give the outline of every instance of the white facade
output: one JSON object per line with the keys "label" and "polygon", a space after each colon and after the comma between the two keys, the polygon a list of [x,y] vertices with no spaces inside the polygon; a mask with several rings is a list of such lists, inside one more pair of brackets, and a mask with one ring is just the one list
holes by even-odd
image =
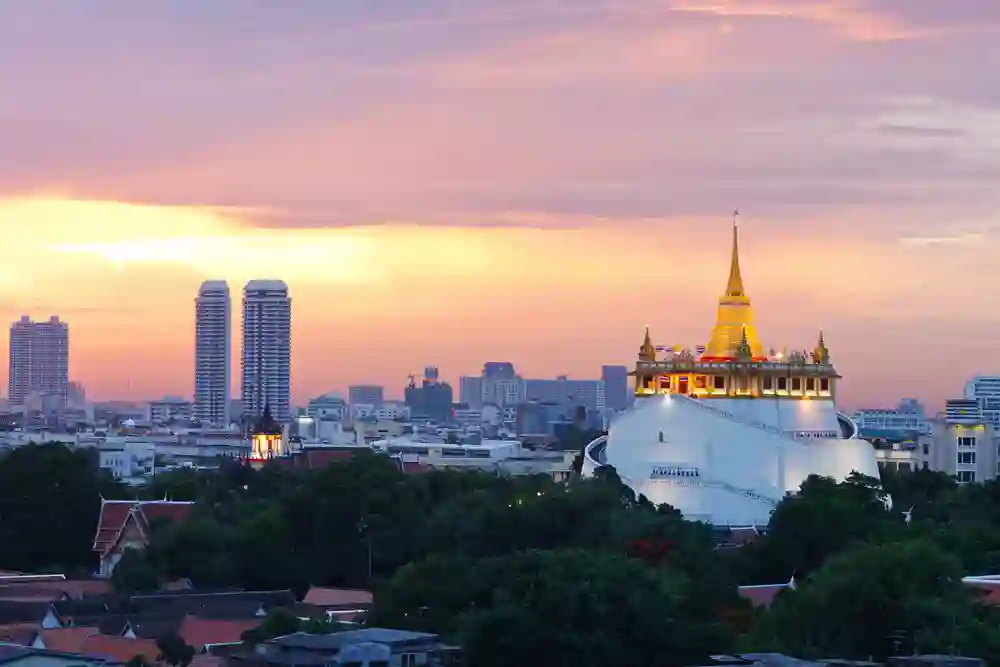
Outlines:
{"label": "white facade", "polygon": [[231,383],[231,302],[229,289],[226,281],[206,281],[201,286],[195,302],[195,395],[194,418],[203,424],[217,426],[227,425],[230,419]]}
{"label": "white facade", "polygon": [[254,417],[259,417],[268,405],[273,416],[279,423],[287,423],[290,418],[291,317],[291,303],[285,283],[278,280],[252,280],[244,287],[243,306],[242,388],[244,410]]}
{"label": "white facade", "polygon": [[369,404],[360,404],[350,406],[350,412],[352,420],[369,419],[375,419],[379,421],[404,420],[409,420],[411,413],[411,408],[404,403],[393,401],[389,401],[379,405]]}
{"label": "white facade", "polygon": [[69,354],[68,325],[55,316],[44,322],[34,322],[26,315],[11,325],[10,334],[8,399],[15,404],[24,404],[29,395],[56,396],[58,408],[66,405],[68,393],[68,372]]}
{"label": "white facade", "polygon": [[976,400],[983,412],[984,419],[995,427],[1000,427],[1000,376],[975,376],[966,383],[965,390],[965,398]]}
{"label": "white facade", "polygon": [[109,438],[99,446],[99,464],[100,468],[110,471],[115,478],[134,483],[140,483],[145,481],[145,477],[153,474],[155,459],[155,446],[153,442],[123,438]]}
{"label": "white facade", "polygon": [[315,420],[330,420],[339,422],[344,420],[348,413],[348,405],[340,395],[336,393],[330,393],[310,399],[305,413],[311,418]]}
{"label": "white facade", "polygon": [[163,399],[149,402],[147,406],[147,422],[153,425],[164,425],[176,423],[181,424],[190,424],[194,411],[194,407],[191,402],[178,397],[164,397]]}
{"label": "white facade", "polygon": [[970,483],[987,481],[997,477],[1000,460],[995,428],[990,423],[983,421],[976,422],[964,416],[958,420],[946,420],[936,425],[933,441],[930,451],[930,468],[954,476],[959,483]]}
{"label": "white facade", "polygon": [[696,399],[681,395],[665,395],[641,399],[613,422],[608,436],[597,439],[587,449],[582,472],[590,477],[601,465],[612,465],[625,483],[655,504],[670,504],[689,518],[717,525],[766,525],[775,506],[788,493],[795,493],[808,476],[814,474],[842,480],[855,471],[876,478],[880,477],[872,444],[857,438],[857,428],[851,420],[837,412],[831,400],[743,399]]}

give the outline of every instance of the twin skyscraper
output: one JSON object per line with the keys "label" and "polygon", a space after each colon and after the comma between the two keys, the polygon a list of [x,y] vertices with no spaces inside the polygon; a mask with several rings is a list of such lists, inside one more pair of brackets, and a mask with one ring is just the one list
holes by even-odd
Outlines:
{"label": "twin skyscraper", "polygon": [[291,302],[286,284],[279,280],[252,280],[245,285],[243,293],[241,367],[242,379],[242,414],[230,414],[231,394],[230,384],[231,354],[231,298],[226,281],[207,281],[202,284],[196,299],[195,336],[195,398],[194,417],[204,425],[227,425],[245,415],[258,418],[267,406],[276,420],[282,424],[290,420]]}

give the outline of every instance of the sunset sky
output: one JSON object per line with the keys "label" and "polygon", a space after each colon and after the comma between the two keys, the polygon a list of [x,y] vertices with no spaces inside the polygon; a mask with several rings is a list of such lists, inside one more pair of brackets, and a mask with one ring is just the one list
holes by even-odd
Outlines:
{"label": "sunset sky", "polygon": [[[657,344],[705,344],[726,279],[731,210],[741,209],[743,274],[765,346],[811,348],[821,327],[844,382],[842,400],[847,407],[888,404],[915,395],[935,409],[974,373],[1000,373],[1000,85],[1000,2],[989,0],[331,0],[265,1],[6,0],[0,4],[0,222],[5,250],[0,266],[0,322],[58,314],[71,323],[71,373],[94,399],[192,394],[194,297],[202,279],[228,279],[237,316],[240,291],[247,278],[283,278],[293,297],[293,400],[368,380],[399,396],[407,374],[436,363],[448,380],[477,372],[486,360],[511,360],[525,377],[598,377],[601,363],[632,363],[647,323]],[[234,359],[238,364],[238,323],[234,317]]]}

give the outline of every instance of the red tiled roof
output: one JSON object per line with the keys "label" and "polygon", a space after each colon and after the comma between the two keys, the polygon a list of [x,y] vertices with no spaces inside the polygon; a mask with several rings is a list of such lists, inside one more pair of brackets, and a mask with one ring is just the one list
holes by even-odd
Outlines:
{"label": "red tiled roof", "polygon": [[0,625],[0,642],[22,645],[30,644],[36,636],[40,626],[36,623],[12,623],[10,624]]}
{"label": "red tiled roof", "polygon": [[756,607],[769,607],[780,592],[790,587],[788,583],[783,584],[744,586],[738,587],[738,592],[740,596],[750,601]]}
{"label": "red tiled roof", "polygon": [[79,653],[87,639],[94,635],[98,634],[98,628],[86,626],[77,627],[48,629],[41,630],[41,639],[45,649],[70,653]]}
{"label": "red tiled roof", "polygon": [[79,599],[85,596],[107,594],[111,589],[109,580],[89,580],[28,581],[13,583],[0,582],[0,600],[31,599],[45,601],[54,601],[60,599],[64,595],[73,599]]}
{"label": "red tiled roof", "polygon": [[206,654],[196,654],[187,667],[220,667],[223,663],[223,658],[218,656],[214,656]]}
{"label": "red tiled roof", "polygon": [[351,450],[323,449],[311,448],[313,449],[305,449],[294,457],[293,462],[298,467],[302,467],[313,470],[325,469],[334,462],[347,460],[357,455],[356,452]]}
{"label": "red tiled roof", "polygon": [[195,503],[188,501],[155,501],[103,500],[94,541],[93,550],[103,553],[114,545],[128,521],[128,517],[134,513],[144,522],[143,528],[147,528],[150,521],[161,518],[171,520],[183,519],[190,511]]}
{"label": "red tiled roof", "polygon": [[122,662],[126,662],[137,655],[141,655],[149,663],[156,662],[160,655],[155,641],[150,639],[133,639],[125,637],[117,637],[95,634],[85,639],[78,653],[94,657],[108,657]]}
{"label": "red tiled roof", "polygon": [[225,620],[206,619],[188,615],[184,619],[178,632],[179,636],[189,645],[200,651],[205,645],[235,643],[241,642],[243,633],[260,625],[263,619]]}
{"label": "red tiled roof", "polygon": [[360,607],[366,607],[372,604],[373,596],[370,591],[355,589],[346,589],[311,586],[303,600],[304,603],[322,607],[348,605],[356,605]]}
{"label": "red tiled roof", "polygon": [[994,605],[1000,605],[1000,581],[993,582],[991,581],[972,581],[966,580],[965,583],[979,590],[982,594],[979,600],[985,604]]}

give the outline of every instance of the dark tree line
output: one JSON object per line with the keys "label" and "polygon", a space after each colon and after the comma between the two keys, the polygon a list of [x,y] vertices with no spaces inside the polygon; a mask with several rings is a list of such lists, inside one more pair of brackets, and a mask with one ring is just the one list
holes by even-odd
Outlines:
{"label": "dark tree line", "polygon": [[[310,584],[372,588],[376,597],[370,623],[438,632],[465,645],[473,665],[529,664],[531,655],[547,655],[554,664],[695,665],[710,654],[736,650],[778,650],[805,657],[871,658],[885,655],[892,647],[999,658],[1000,621],[960,577],[1000,571],[1000,483],[960,486],[945,475],[926,472],[885,475],[882,485],[860,476],[841,483],[813,477],[776,509],[765,537],[739,550],[717,550],[710,528],[683,520],[675,510],[636,499],[609,468],[595,479],[559,486],[542,477],[506,479],[479,473],[450,472],[404,475],[386,458],[370,455],[336,463],[323,471],[301,472],[268,465],[259,472],[231,463],[214,472],[182,470],[159,476],[141,492],[144,497],[197,500],[194,514],[183,523],[154,525],[152,545],[144,552],[129,552],[116,569],[115,585],[124,590],[153,589],[166,580],[187,576],[197,585],[306,589]],[[93,567],[91,545],[101,492],[107,497],[132,493],[97,472],[94,460],[58,446],[25,447],[0,460],[0,568],[36,570],[39,563],[67,569]],[[785,583],[794,575],[797,587],[782,592],[768,611],[755,610],[737,595],[737,584]],[[273,618],[249,640],[258,641],[289,623]],[[912,507],[912,522],[905,522],[902,512]]]}

